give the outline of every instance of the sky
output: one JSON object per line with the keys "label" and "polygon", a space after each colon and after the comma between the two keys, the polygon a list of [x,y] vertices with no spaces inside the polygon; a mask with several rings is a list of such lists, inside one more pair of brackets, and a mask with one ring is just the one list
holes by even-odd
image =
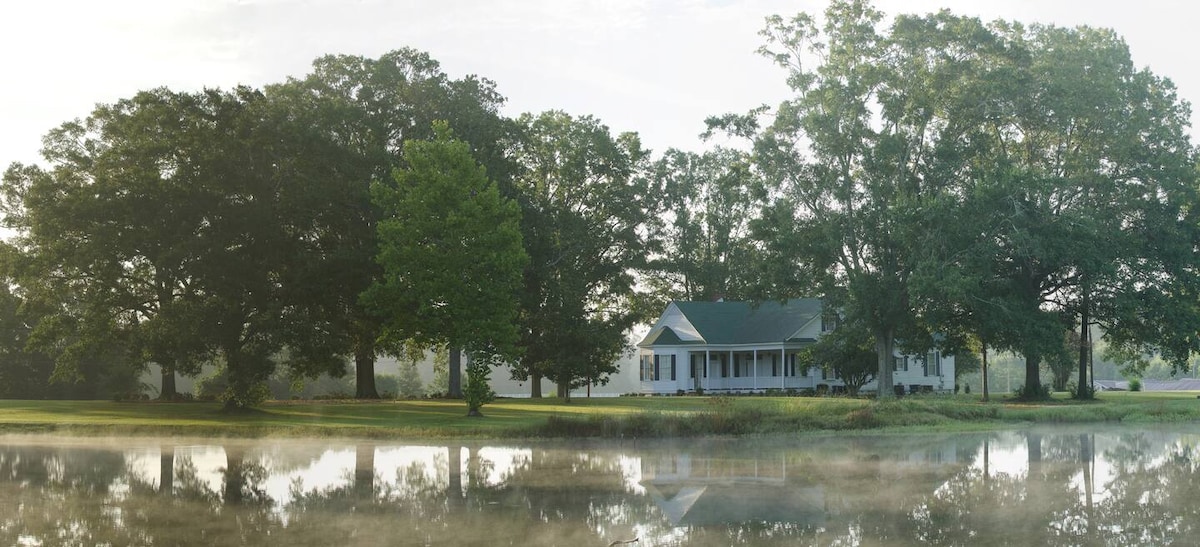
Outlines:
{"label": "sky", "polygon": [[[507,101],[505,115],[554,109],[597,117],[615,132],[637,131],[644,145],[659,153],[670,147],[697,150],[711,144],[699,140],[706,117],[775,103],[787,96],[783,71],[755,53],[765,16],[823,12],[825,0],[289,0],[121,0],[91,1],[42,0],[4,2],[0,11],[0,147],[0,170],[13,162],[36,163],[42,135],[68,120],[85,117],[97,103],[110,103],[149,88],[165,86],[179,91],[240,85],[260,86],[307,74],[313,58],[334,53],[376,57],[389,50],[411,47],[429,52],[452,78],[475,74],[494,80]],[[1107,1],[1063,0],[875,0],[875,6],[890,17],[900,13],[929,13],[946,7],[957,14],[1068,26],[1085,25],[1112,28],[1125,38],[1136,64],[1174,81],[1182,98],[1200,105],[1200,65],[1192,60],[1198,40],[1195,25],[1200,6],[1184,0]]]}

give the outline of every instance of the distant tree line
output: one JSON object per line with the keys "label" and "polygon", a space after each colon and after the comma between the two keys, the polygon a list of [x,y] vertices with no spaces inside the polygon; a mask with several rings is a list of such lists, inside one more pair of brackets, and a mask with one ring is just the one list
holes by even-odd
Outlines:
{"label": "distant tree line", "polygon": [[914,351],[974,352],[986,348],[1015,351],[1026,358],[1025,395],[1040,395],[1039,371],[1077,348],[1078,386],[1086,386],[1088,334],[1098,324],[1111,347],[1133,356],[1151,353],[1184,370],[1200,333],[1196,152],[1186,133],[1189,111],[1168,80],[1134,66],[1124,41],[1109,30],[984,22],[946,12],[886,19],[866,1],[832,1],[821,21],[807,14],[768,18],[761,53],[781,65],[794,95],[779,105],[709,118],[707,135],[727,135],[734,144],[697,153],[671,149],[655,157],[632,132],[615,135],[596,118],[554,111],[505,118],[495,82],[475,76],[452,79],[428,54],[405,48],[378,57],[328,56],[315,60],[311,73],[259,89],[147,90],[65,123],[44,136],[41,165],[12,164],[2,178],[4,224],[15,233],[3,248],[4,287],[0,289],[0,397],[104,397],[131,389],[151,362],[163,370],[161,397],[173,398],[176,374],[195,376],[206,363],[220,365],[228,408],[252,407],[266,397],[266,380],[279,369],[296,378],[355,373],[356,397],[378,398],[373,364],[380,355],[411,356],[414,348],[447,348],[450,394],[486,403],[489,371],[501,366],[541,397],[543,378],[553,381],[564,398],[576,387],[605,383],[628,346],[629,329],[654,318],[668,300],[822,298],[839,314],[842,333],[814,352],[825,363],[859,363],[874,351],[881,397],[892,393],[891,357],[897,342]]}

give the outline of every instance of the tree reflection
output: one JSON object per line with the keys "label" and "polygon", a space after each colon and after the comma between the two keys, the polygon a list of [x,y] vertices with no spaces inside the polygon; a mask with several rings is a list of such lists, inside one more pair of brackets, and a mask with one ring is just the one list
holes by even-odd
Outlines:
{"label": "tree reflection", "polygon": [[[152,444],[134,451],[63,445],[0,446],[0,543],[147,545],[204,544],[241,545],[456,545],[473,544],[602,545],[640,535],[642,545],[965,545],[969,544],[1060,545],[1199,544],[1200,483],[1194,438],[1151,432],[1113,434],[1038,432],[946,437],[811,439],[802,444],[760,445],[754,441],[658,443],[651,446],[578,449],[552,445],[511,448],[462,443],[420,448],[414,453],[364,442],[350,452],[340,447],[304,445],[299,453],[281,456],[287,447],[230,441],[219,447],[181,449],[172,443]],[[343,473],[340,480],[303,480],[319,468]]]}

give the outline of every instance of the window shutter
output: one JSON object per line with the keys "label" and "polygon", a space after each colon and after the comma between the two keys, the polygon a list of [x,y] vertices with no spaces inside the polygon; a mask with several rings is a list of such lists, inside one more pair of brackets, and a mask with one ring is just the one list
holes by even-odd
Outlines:
{"label": "window shutter", "polygon": [[670,357],[670,380],[675,381],[676,379],[676,355],[673,353]]}
{"label": "window shutter", "polygon": [[660,380],[660,356],[656,354],[654,357],[653,380],[656,381]]}

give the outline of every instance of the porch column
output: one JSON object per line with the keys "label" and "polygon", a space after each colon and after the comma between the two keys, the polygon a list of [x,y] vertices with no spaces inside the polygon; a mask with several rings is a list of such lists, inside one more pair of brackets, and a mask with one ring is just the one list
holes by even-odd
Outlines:
{"label": "porch column", "polygon": [[[740,377],[732,370],[735,366],[734,354],[733,350],[728,350],[728,358],[726,370],[728,372],[733,376],[730,377]],[[727,375],[726,386],[727,391],[730,387],[730,383]]]}
{"label": "porch column", "polygon": [[758,359],[757,358],[757,349],[753,349],[753,354],[752,366],[753,374],[753,379],[754,377],[753,383],[754,389],[757,390],[757,363]]}
{"label": "porch column", "polygon": [[779,371],[780,371],[781,385],[781,389],[785,389],[786,366],[787,366],[786,359],[786,348],[781,346],[781,357]]}
{"label": "porch column", "polygon": [[708,378],[709,372],[710,350],[706,348],[705,353],[705,364],[703,381],[702,381],[704,389],[707,391],[709,388],[709,382]]}

